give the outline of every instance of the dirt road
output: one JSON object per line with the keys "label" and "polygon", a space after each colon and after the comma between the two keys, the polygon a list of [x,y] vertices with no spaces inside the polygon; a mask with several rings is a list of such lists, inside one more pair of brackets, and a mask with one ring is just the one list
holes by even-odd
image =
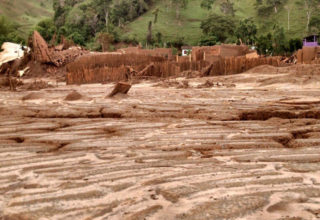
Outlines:
{"label": "dirt road", "polygon": [[[60,86],[34,92],[0,92],[0,219],[34,219],[209,219],[282,219],[320,219],[320,83],[316,80],[317,74],[301,75],[293,74],[289,68],[274,71],[251,72],[239,75],[196,79],[189,79],[180,86],[164,88],[168,85],[179,85],[179,79],[163,83],[145,82],[133,85],[128,95],[105,98],[112,89],[113,84],[102,85]],[[75,90],[82,95],[72,99],[65,97]],[[207,84],[215,86],[206,89]]]}

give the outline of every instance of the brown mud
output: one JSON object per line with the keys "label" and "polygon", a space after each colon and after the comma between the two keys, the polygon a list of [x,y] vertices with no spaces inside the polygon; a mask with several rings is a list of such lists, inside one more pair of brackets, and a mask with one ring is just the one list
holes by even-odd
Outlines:
{"label": "brown mud", "polygon": [[[244,220],[295,219],[319,219],[320,187],[320,85],[318,81],[319,65],[298,66],[265,70],[259,68],[237,75],[197,78],[178,78],[165,81],[163,87],[159,81],[143,81],[133,85],[126,97],[105,98],[113,88],[115,84],[92,84],[67,86],[63,83],[56,83],[54,79],[41,79],[57,86],[30,93],[21,89],[16,92],[0,91],[0,219],[177,219],[240,219]],[[73,103],[65,100],[68,95],[72,96]],[[298,79],[284,81],[283,77]],[[268,84],[261,83],[268,78]],[[310,78],[306,82],[300,78]]]}

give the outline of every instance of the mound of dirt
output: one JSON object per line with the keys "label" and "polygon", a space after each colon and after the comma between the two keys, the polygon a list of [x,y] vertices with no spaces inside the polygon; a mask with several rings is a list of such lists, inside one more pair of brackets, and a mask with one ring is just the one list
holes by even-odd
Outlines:
{"label": "mound of dirt", "polygon": [[200,72],[198,71],[184,71],[182,72],[178,74],[177,73],[177,77],[184,77],[188,79],[193,78],[201,77],[202,76]]}
{"label": "mound of dirt", "polygon": [[197,88],[210,88],[214,86],[214,82],[210,80],[206,80],[206,82],[204,82],[204,83],[197,86]]}
{"label": "mound of dirt", "polygon": [[30,100],[34,100],[43,98],[43,94],[38,92],[33,92],[31,93],[30,93],[26,95],[23,97],[22,98],[23,101]]}
{"label": "mound of dirt", "polygon": [[[10,87],[10,81],[8,77],[4,77],[0,78],[0,87]],[[18,78],[11,78],[11,85],[15,88],[19,86],[22,86],[23,84],[23,82],[22,81],[17,79]]]}
{"label": "mound of dirt", "polygon": [[260,86],[265,86],[274,84],[279,83],[288,83],[302,85],[318,82],[320,81],[320,65],[291,65],[293,66],[285,67],[280,67],[275,69],[277,69],[276,73],[280,74],[279,77],[272,77],[265,79],[259,80]]}
{"label": "mound of dirt", "polygon": [[279,68],[269,65],[260,65],[262,66],[258,66],[251,69],[246,72],[247,73],[254,73],[269,74],[274,74],[278,73],[278,70]]}
{"label": "mound of dirt", "polygon": [[30,83],[26,83],[22,88],[30,91],[34,91],[48,88],[52,88],[55,87],[47,82],[40,80],[39,81],[35,80],[34,82]]}
{"label": "mound of dirt", "polygon": [[179,81],[175,79],[173,80],[165,80],[158,83],[153,86],[156,87],[160,87],[165,88],[174,87],[180,89],[186,89],[190,87],[189,83],[190,82],[186,80],[180,81]]}
{"label": "mound of dirt", "polygon": [[65,99],[63,100],[68,101],[74,101],[82,99],[83,97],[81,94],[76,91],[74,91],[70,93],[65,97]]}

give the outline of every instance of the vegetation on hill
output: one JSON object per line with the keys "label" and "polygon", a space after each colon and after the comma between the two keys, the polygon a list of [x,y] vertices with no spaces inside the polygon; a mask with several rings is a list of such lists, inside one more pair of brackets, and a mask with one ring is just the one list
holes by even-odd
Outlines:
{"label": "vegetation on hill", "polygon": [[52,0],[0,0],[0,15],[5,17],[9,23],[15,24],[15,28],[20,36],[26,38],[31,30],[34,29],[35,25],[41,20],[48,17],[52,17],[53,13]]}
{"label": "vegetation on hill", "polygon": [[[72,40],[76,43],[95,50],[110,50],[115,43],[124,42],[132,45],[137,44],[149,47],[179,47],[183,45],[211,45],[223,43],[244,43],[258,47],[260,53],[274,53],[278,54],[301,47],[301,38],[310,33],[320,33],[320,0],[183,0],[63,0],[30,0],[25,7],[39,6],[42,10],[34,10],[38,13],[33,16],[32,10],[23,13],[36,18],[41,17],[46,11],[49,16],[48,4],[53,2],[53,17],[41,20],[36,27],[48,42],[55,36],[57,44],[62,35]],[[7,2],[7,6],[12,5],[11,10],[20,8],[13,7],[20,0],[6,1],[2,2]]]}
{"label": "vegetation on hill", "polygon": [[[180,19],[176,19],[174,7],[171,6],[171,0],[166,1],[159,1],[152,8],[158,8],[160,12],[158,18],[158,22],[153,25],[153,32],[156,33],[160,32],[163,36],[164,41],[178,40],[182,38],[185,43],[192,45],[198,44],[202,35],[201,22],[212,14],[216,14],[222,16],[229,16],[234,18],[234,20],[239,21],[251,18],[257,26],[258,30],[258,36],[266,34],[273,31],[275,24],[284,28],[285,35],[289,38],[301,38],[306,35],[311,31],[318,32],[320,24],[315,19],[320,17],[319,9],[319,1],[315,0],[225,0],[190,0],[185,8],[181,12]],[[145,14],[126,26],[125,36],[138,39],[140,41],[146,37],[148,21],[153,19],[152,9]],[[318,24],[318,28],[315,31],[313,27],[307,27],[309,13],[310,19],[315,21],[309,25]]]}

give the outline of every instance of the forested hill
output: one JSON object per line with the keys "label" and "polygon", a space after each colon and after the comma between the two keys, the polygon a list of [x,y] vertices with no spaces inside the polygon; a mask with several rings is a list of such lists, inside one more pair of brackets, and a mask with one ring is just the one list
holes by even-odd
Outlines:
{"label": "forested hill", "polygon": [[[320,9],[316,6],[319,1],[301,0],[190,0],[180,11],[180,18],[177,20],[176,5],[170,1],[159,1],[145,14],[126,26],[126,36],[135,37],[139,39],[145,38],[147,31],[148,20],[149,21],[154,19],[154,9],[159,10],[158,21],[153,26],[153,33],[160,32],[166,40],[182,38],[190,44],[196,44],[199,40],[202,33],[201,26],[201,22],[208,17],[210,13],[216,13],[220,15],[226,15],[232,17],[237,21],[247,18],[251,18],[258,27],[258,35],[274,32],[273,31],[276,24],[284,28],[286,36],[290,38],[301,38],[309,32],[320,31],[313,27],[307,29],[308,19],[308,12],[311,13],[309,18],[313,26],[318,25],[318,29],[320,26]],[[204,2],[209,3],[209,5],[206,9]],[[311,4],[306,6],[305,1]],[[209,2],[215,2],[211,5]]]}
{"label": "forested hill", "polygon": [[[249,18],[250,22],[257,26],[257,35],[266,35],[269,33],[274,34],[275,30],[283,28],[284,34],[289,38],[301,38],[310,32],[319,31],[320,15],[319,10],[320,0],[93,0],[54,0],[55,22],[61,33],[66,34],[81,43],[92,43],[92,37],[101,32],[111,34],[111,38],[118,40],[120,39],[130,42],[139,42],[145,45],[149,40],[151,44],[158,43],[179,43],[195,45],[202,41],[208,41],[209,38],[215,38],[217,42],[225,41],[230,42],[236,41],[239,37],[234,33],[240,22]],[[212,14],[211,23],[218,17],[219,25],[207,23],[207,26],[214,26],[222,32],[226,32],[226,36],[205,36],[208,39],[204,39],[204,21],[209,19]],[[212,35],[217,30],[209,29],[205,35]]]}
{"label": "forested hill", "polygon": [[[320,32],[320,0],[30,0],[26,1],[18,0],[0,0],[1,13],[13,20],[30,27],[41,18],[46,17],[51,18],[42,21],[37,28],[46,40],[50,40],[54,33],[65,36],[80,44],[92,49],[111,48],[114,43],[123,42],[130,44],[138,44],[153,46],[198,45],[210,45],[218,43],[237,43],[242,42],[255,45],[262,42],[265,44],[273,38],[273,45],[284,44],[283,40],[300,39],[307,34]],[[49,5],[54,6],[52,15]],[[263,45],[270,48],[272,45]],[[19,14],[24,14],[20,19]]]}
{"label": "forested hill", "polygon": [[53,16],[52,0],[0,0],[0,16],[5,16],[7,20],[11,23],[16,23],[19,34],[26,38],[29,31],[32,30],[39,21],[45,18]]}

